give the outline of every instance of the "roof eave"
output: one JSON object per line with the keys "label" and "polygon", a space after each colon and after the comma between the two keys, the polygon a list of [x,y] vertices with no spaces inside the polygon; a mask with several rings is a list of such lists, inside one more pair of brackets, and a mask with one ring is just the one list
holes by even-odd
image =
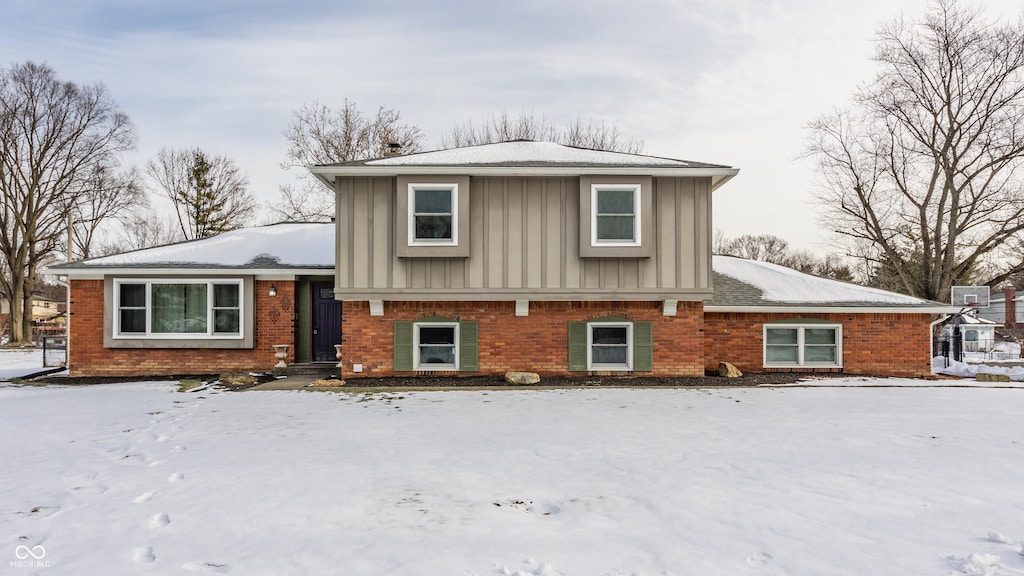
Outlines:
{"label": "roof eave", "polygon": [[777,305],[759,305],[755,306],[705,305],[704,312],[733,313],[899,313],[922,314],[947,314],[959,312],[960,308],[947,305],[926,305],[916,306],[887,305],[869,306],[815,305],[783,304]]}
{"label": "roof eave", "polygon": [[287,277],[314,275],[333,275],[335,271],[334,267],[293,267],[270,268],[220,267],[170,267],[148,266],[143,267],[121,266],[70,267],[52,266],[42,269],[43,274],[66,276],[70,279],[101,279],[106,276],[158,276],[181,277],[208,276],[236,276],[243,275],[250,276]]}
{"label": "roof eave", "polygon": [[674,177],[710,177],[712,181],[712,190],[716,189],[739,173],[739,169],[724,167],[670,167],[648,166],[618,166],[614,167],[586,166],[492,166],[448,165],[344,166],[314,165],[307,168],[321,181],[333,188],[335,177],[375,176],[380,177],[390,177],[402,175],[454,175],[523,177],[529,176],[632,175],[644,175]]}

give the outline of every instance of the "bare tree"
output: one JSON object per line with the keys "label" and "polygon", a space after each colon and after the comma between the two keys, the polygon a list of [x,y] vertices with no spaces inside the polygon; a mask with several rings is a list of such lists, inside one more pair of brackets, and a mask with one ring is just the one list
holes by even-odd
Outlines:
{"label": "bare tree", "polygon": [[788,241],[773,235],[762,234],[760,235],[742,235],[723,244],[722,254],[735,256],[743,258],[785,265],[790,255]]}
{"label": "bare tree", "polygon": [[381,106],[373,116],[364,114],[353,101],[345,99],[337,110],[316,101],[306,104],[300,110],[293,112],[291,123],[284,134],[289,146],[281,167],[286,170],[298,170],[299,183],[280,187],[280,201],[270,206],[271,211],[284,219],[307,221],[324,221],[333,217],[334,205],[333,194],[307,172],[308,165],[351,161],[382,157],[389,152],[391,144],[397,144],[404,154],[423,150],[423,136],[419,127],[402,123],[400,112]]}
{"label": "bare tree", "polygon": [[89,190],[88,180],[96,167],[112,163],[117,154],[134,147],[134,133],[128,117],[120,111],[103,85],[80,85],[60,80],[54,70],[45,65],[26,62],[0,71],[0,193],[4,197],[0,213],[0,260],[4,267],[0,277],[0,291],[8,295],[11,302],[11,343],[21,343],[31,341],[31,295],[38,279],[39,267],[56,251],[62,247],[68,215]]}
{"label": "bare tree", "polygon": [[513,117],[506,112],[491,115],[482,122],[475,123],[471,120],[455,126],[441,138],[441,148],[452,148],[518,140],[548,141],[553,142],[558,140],[560,131],[544,117],[525,112]]}
{"label": "bare tree", "polygon": [[513,117],[505,111],[491,116],[479,123],[469,121],[455,126],[442,137],[441,144],[443,148],[451,148],[517,140],[526,140],[555,142],[570,146],[600,150],[633,153],[641,153],[644,145],[642,140],[623,136],[616,125],[595,121],[584,121],[578,118],[561,128],[548,121],[545,117],[525,112]]}
{"label": "bare tree", "polygon": [[[986,22],[977,10],[960,5],[954,0],[937,0],[921,22],[894,21],[880,27],[875,59],[880,67],[875,79],[856,93],[854,109],[838,111],[809,123],[812,139],[808,153],[817,160],[824,186],[817,195],[827,207],[826,222],[839,234],[851,240],[849,249],[860,258],[890,269],[910,295],[939,300],[947,298],[951,286],[966,281],[978,265],[1018,238],[1024,228],[1024,189],[1018,173],[1024,159],[1024,20],[1013,24]],[[984,282],[993,284],[1024,269],[1024,258],[1019,252],[1002,261]]]}
{"label": "bare tree", "polygon": [[557,141],[563,144],[577,147],[637,154],[642,152],[644,147],[644,140],[636,138],[623,136],[616,124],[610,124],[603,122],[588,121],[584,123],[582,119],[577,118],[566,127]]}
{"label": "bare tree", "polygon": [[135,209],[118,218],[120,229],[118,234],[108,236],[95,250],[95,256],[102,256],[164,245],[185,240],[179,227],[175,222],[155,212],[146,205]]}
{"label": "bare tree", "polygon": [[731,240],[720,231],[716,229],[713,241],[713,250],[715,254],[727,255],[772,263],[791,268],[801,272],[821,277],[851,282],[855,281],[853,271],[841,255],[832,253],[820,258],[807,250],[791,251],[786,240],[770,234],[752,235],[744,235]]}
{"label": "bare tree", "polygon": [[72,224],[75,258],[87,259],[94,256],[93,249],[102,227],[112,221],[129,216],[130,211],[147,203],[145,193],[139,183],[139,175],[135,169],[123,170],[112,164],[98,164],[91,169],[86,179],[84,192],[75,202],[73,207]]}
{"label": "bare tree", "polygon": [[255,201],[247,190],[248,180],[233,161],[223,155],[211,156],[197,148],[172,150],[164,148],[159,151],[156,158],[147,163],[146,172],[153,181],[158,192],[171,200],[183,239],[195,239],[208,237],[244,226],[255,214]]}

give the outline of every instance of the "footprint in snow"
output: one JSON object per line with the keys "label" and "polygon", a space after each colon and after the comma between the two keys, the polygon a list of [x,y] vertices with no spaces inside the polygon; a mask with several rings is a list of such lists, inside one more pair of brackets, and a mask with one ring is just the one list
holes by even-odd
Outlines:
{"label": "footprint in snow", "polygon": [[105,493],[108,489],[106,485],[96,482],[97,474],[89,474],[85,475],[66,478],[66,482],[71,485],[67,489],[68,492],[75,494],[84,494],[97,495]]}
{"label": "footprint in snow", "polygon": [[999,556],[987,554],[973,553],[965,557],[954,555],[949,556],[948,559],[954,569],[964,574],[975,575],[995,575],[1005,574],[1002,570],[1006,567],[1001,564]]}
{"label": "footprint in snow", "polygon": [[765,552],[757,552],[748,556],[746,560],[747,564],[751,566],[765,566],[769,564],[772,560],[772,556]]}
{"label": "footprint in snow", "polygon": [[166,434],[161,434],[156,437],[155,441],[161,443],[170,440],[170,436]]}
{"label": "footprint in snow", "polygon": [[168,513],[161,513],[155,515],[150,519],[149,526],[152,528],[158,528],[166,526],[170,523],[170,519]]}
{"label": "footprint in snow", "polygon": [[154,492],[146,492],[136,497],[133,501],[134,503],[139,504],[147,502],[151,500],[155,494]]}
{"label": "footprint in snow", "polygon": [[165,460],[156,460],[152,462],[151,462],[148,466],[152,468],[158,467],[166,462]]}
{"label": "footprint in snow", "polygon": [[223,564],[207,562],[189,562],[181,566],[186,570],[195,572],[214,573],[226,573],[230,571],[230,566],[227,564]]}
{"label": "footprint in snow", "polygon": [[186,451],[186,447],[182,445],[177,445],[173,447],[172,452],[181,452]]}
{"label": "footprint in snow", "polygon": [[151,547],[139,547],[134,549],[133,554],[133,560],[137,563],[151,563],[155,561],[155,556]]}
{"label": "footprint in snow", "polygon": [[987,540],[991,542],[1010,545],[1015,544],[1015,542],[1011,539],[997,531],[990,531],[987,536]]}
{"label": "footprint in snow", "polygon": [[168,481],[171,482],[179,482],[184,480],[185,476],[183,473],[174,473],[169,477]]}

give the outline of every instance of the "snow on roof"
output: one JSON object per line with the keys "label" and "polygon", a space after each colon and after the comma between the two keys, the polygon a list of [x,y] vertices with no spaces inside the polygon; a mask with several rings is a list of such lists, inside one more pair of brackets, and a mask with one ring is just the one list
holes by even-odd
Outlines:
{"label": "snow on roof", "polygon": [[504,142],[405,155],[367,161],[363,164],[370,166],[438,165],[515,164],[568,164],[589,165],[593,164],[680,167],[706,167],[712,165],[652,156],[577,148],[549,142],[519,141]]}
{"label": "snow on roof", "polygon": [[[713,259],[713,270],[762,291],[760,299],[770,303],[840,304],[844,303],[898,305],[911,306],[932,305],[936,303],[914,297],[887,291],[814,276],[785,267],[769,263],[744,259],[730,256],[716,255]],[[713,304],[718,305],[733,303],[720,301],[717,284]]]}
{"label": "snow on roof", "polygon": [[334,268],[335,244],[334,223],[281,223],[268,226],[241,229],[223,233],[217,236],[92,259],[71,265],[77,269],[95,267],[152,267],[173,265],[194,267],[309,268]]}
{"label": "snow on roof", "polygon": [[[333,269],[335,262],[335,223],[286,223],[235,230],[214,237],[123,253],[49,268],[56,273],[79,272],[103,268],[164,268],[197,269],[238,268],[267,270],[297,268]],[[713,269],[716,275],[712,306],[769,306],[781,304],[841,305],[928,306],[936,303],[905,295],[812,276],[778,265],[727,256],[713,256]]]}

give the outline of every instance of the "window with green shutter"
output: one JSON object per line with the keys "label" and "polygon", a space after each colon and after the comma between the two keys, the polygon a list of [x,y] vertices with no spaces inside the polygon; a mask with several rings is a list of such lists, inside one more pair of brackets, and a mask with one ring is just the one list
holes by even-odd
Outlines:
{"label": "window with green shutter", "polygon": [[464,321],[459,323],[459,371],[479,371],[478,336],[478,322],[474,321]]}
{"label": "window with green shutter", "polygon": [[394,324],[394,371],[479,371],[478,321],[459,322],[440,317],[431,317],[414,322],[397,320]]}
{"label": "window with green shutter", "polygon": [[568,331],[568,371],[587,371],[587,327],[586,322],[569,322]]}
{"label": "window with green shutter", "polygon": [[570,322],[568,329],[569,362],[568,367],[569,371],[653,371],[653,346],[652,323],[648,321],[634,322],[620,318],[609,317],[585,322]]}
{"label": "window with green shutter", "polygon": [[412,339],[413,326],[412,322],[406,321],[396,321],[394,324],[394,371],[398,372],[407,371],[413,371],[413,366]]}
{"label": "window with green shutter", "polygon": [[653,371],[653,331],[652,322],[648,321],[639,321],[634,323],[633,328],[633,371],[638,372],[649,372]]}

